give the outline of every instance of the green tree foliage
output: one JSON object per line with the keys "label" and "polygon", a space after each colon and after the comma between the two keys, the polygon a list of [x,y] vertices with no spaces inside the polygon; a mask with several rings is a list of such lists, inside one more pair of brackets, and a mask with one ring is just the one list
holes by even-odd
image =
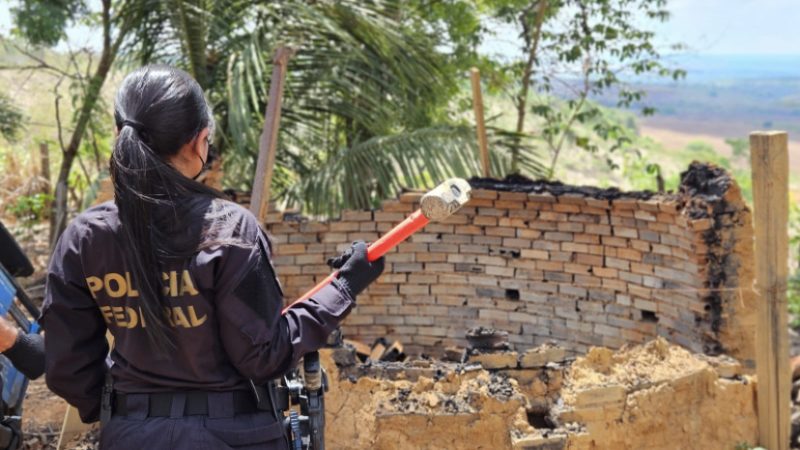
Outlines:
{"label": "green tree foliage", "polygon": [[24,120],[24,116],[22,112],[5,93],[0,93],[0,134],[7,140],[12,141],[15,139],[22,128]]}
{"label": "green tree foliage", "polygon": [[[475,50],[477,44],[491,38],[495,28],[514,28],[517,32],[518,56],[485,61],[482,72],[488,72],[489,88],[508,93],[516,108],[516,133],[534,138],[550,154],[545,174],[550,177],[555,175],[563,150],[583,149],[596,154],[602,150],[610,154],[628,146],[629,136],[623,125],[607,121],[593,98],[616,98],[617,107],[628,107],[640,104],[646,93],[633,83],[638,77],[651,76],[679,79],[685,75],[683,70],[671,68],[662,62],[654,41],[655,35],[646,25],[668,20],[667,0],[485,0],[478,2],[446,0],[441,2],[419,2],[421,10],[438,11],[431,4],[440,4],[439,8],[452,8],[456,13],[452,17],[434,16],[448,32],[454,48]],[[524,172],[518,163],[524,149],[512,149],[510,170]],[[481,19],[482,25],[472,27],[470,17]],[[644,114],[653,114],[652,108],[642,107]]]}
{"label": "green tree foliage", "polygon": [[[103,0],[103,14],[89,13],[84,3],[59,0],[17,0],[15,15],[19,34],[33,43],[52,45],[62,37],[65,24],[79,21],[101,26],[105,45],[96,76],[83,84],[75,131],[64,153],[77,155],[98,104],[96,95],[118,53],[124,68],[154,61],[176,65],[189,70],[205,89],[218,115],[218,143],[224,151],[226,182],[230,187],[248,189],[253,176],[260,131],[268,96],[272,54],[279,45],[289,44],[298,51],[289,64],[273,189],[284,200],[302,203],[310,212],[329,213],[344,207],[367,207],[405,187],[427,187],[447,176],[467,176],[479,173],[477,153],[464,83],[466,70],[473,65],[481,67],[489,94],[508,92],[516,107],[516,127],[501,130],[489,117],[493,173],[498,177],[514,171],[534,176],[554,176],[563,149],[614,152],[630,141],[630,131],[602,115],[592,97],[614,94],[620,106],[630,106],[642,99],[642,92],[625,84],[625,74],[681,77],[682,72],[667,69],[659,61],[652,33],[635,25],[642,18],[666,21],[665,0],[405,0],[341,1],[271,0]],[[499,26],[518,29],[519,58],[479,55],[479,45]],[[62,171],[71,167],[71,156]]]}
{"label": "green tree foliage", "polygon": [[[131,28],[131,15],[129,11],[136,2],[132,0],[119,0],[112,4],[112,0],[102,0],[100,13],[94,13],[86,8],[82,2],[51,0],[20,0],[12,9],[16,26],[16,33],[28,39],[27,45],[36,47],[56,45],[64,35],[66,27],[79,21],[97,26],[102,37],[102,48],[97,62],[84,70],[79,69],[72,56],[67,68],[56,68],[39,59],[41,69],[59,73],[62,80],[66,78],[73,82],[76,90],[72,100],[76,107],[68,140],[62,138],[63,126],[58,116],[59,142],[62,153],[61,165],[57,176],[51,221],[51,245],[55,242],[66,226],[68,215],[68,196],[73,165],[80,152],[85,135],[91,128],[92,118],[98,113],[101,103],[100,94],[121,46]],[[32,53],[26,51],[30,58]]]}
{"label": "green tree foliage", "polygon": [[[615,95],[617,107],[630,107],[643,99],[646,92],[624,80],[647,75],[679,79],[685,75],[683,70],[669,68],[660,61],[660,54],[654,43],[654,32],[637,25],[642,18],[657,21],[667,21],[666,0],[498,0],[493,5],[495,16],[505,23],[518,25],[522,30],[521,35],[523,58],[507,66],[523,82],[517,97],[518,115],[524,115],[523,107],[528,100],[528,81],[535,92],[530,111],[541,119],[534,133],[540,133],[550,153],[549,176],[554,176],[562,150],[567,146],[597,152],[599,142],[611,142],[606,150],[613,152],[628,142],[625,131],[620,126],[603,121],[600,109],[588,99],[609,94]],[[577,134],[575,124],[590,125],[590,131]],[[652,114],[653,110],[644,106],[643,113]]]}
{"label": "green tree foliage", "polygon": [[725,139],[725,143],[731,147],[734,158],[749,158],[749,143],[747,139],[741,138],[729,138]]}
{"label": "green tree foliage", "polygon": [[78,16],[86,14],[87,10],[84,2],[76,0],[21,0],[10,8],[16,27],[14,31],[16,35],[25,39],[30,43],[37,46],[55,46],[64,36],[67,25],[75,21]]}
{"label": "green tree foliage", "polygon": [[[182,66],[207,83],[205,88],[219,118],[219,143],[225,154],[225,171],[229,186],[248,188],[253,175],[263,114],[267,103],[272,54],[279,44],[293,45],[297,52],[290,62],[284,100],[273,191],[288,201],[302,202],[308,211],[332,213],[343,207],[369,207],[378,200],[395,194],[401,187],[431,186],[448,175],[466,176],[478,173],[474,134],[466,125],[448,117],[448,102],[459,90],[457,69],[450,55],[439,48],[441,41],[419,11],[396,0],[315,2],[297,0],[277,2],[231,0],[214,2],[182,1],[182,9],[203,25],[190,28],[174,12],[181,9],[171,2],[139,1],[138,38],[127,50],[130,60],[141,62],[166,62]],[[191,49],[205,48],[204,57]],[[496,164],[504,165],[501,151]],[[445,10],[430,10],[443,17]],[[496,140],[506,139],[505,135],[497,133]]]}

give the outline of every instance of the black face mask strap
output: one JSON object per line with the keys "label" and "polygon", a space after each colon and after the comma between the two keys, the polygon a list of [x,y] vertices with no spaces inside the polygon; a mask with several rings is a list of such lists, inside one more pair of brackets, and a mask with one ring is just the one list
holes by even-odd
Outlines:
{"label": "black face mask strap", "polygon": [[200,171],[191,179],[193,180],[197,180],[206,170],[206,163],[200,155],[198,155],[202,163]]}

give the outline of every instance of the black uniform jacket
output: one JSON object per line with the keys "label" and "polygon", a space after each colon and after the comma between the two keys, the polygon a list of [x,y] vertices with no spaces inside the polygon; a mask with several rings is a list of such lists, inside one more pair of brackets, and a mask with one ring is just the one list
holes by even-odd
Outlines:
{"label": "black uniform jacket", "polygon": [[281,315],[283,298],[270,258],[270,245],[252,213],[226,200],[213,200],[209,206],[226,216],[225,226],[214,232],[214,242],[233,242],[203,248],[190,257],[162,263],[165,318],[174,331],[175,350],[166,355],[154,351],[145,333],[139,295],[123,253],[117,209],[113,202],[103,203],[84,212],[71,222],[57,244],[49,268],[42,322],[45,331],[46,381],[50,389],[76,407],[85,422],[98,420],[108,352],[106,330],[111,332],[115,340],[110,355],[115,390],[130,393],[189,390],[221,391],[247,389],[249,378],[259,383],[281,375],[306,353],[322,346],[328,336],[353,307],[354,301],[346,289],[336,282],[324,288],[311,299]]}

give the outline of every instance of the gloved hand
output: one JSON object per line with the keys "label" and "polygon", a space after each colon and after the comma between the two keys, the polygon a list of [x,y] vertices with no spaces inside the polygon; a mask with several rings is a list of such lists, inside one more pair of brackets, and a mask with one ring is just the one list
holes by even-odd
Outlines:
{"label": "gloved hand", "polygon": [[357,241],[338,257],[328,261],[333,268],[339,267],[339,274],[338,278],[349,291],[352,297],[354,297],[364,290],[370,284],[381,275],[384,269],[384,257],[370,263],[367,258],[367,247],[366,243],[362,241]]}
{"label": "gloved hand", "polygon": [[354,242],[353,244],[339,255],[334,257],[328,258],[326,262],[328,266],[334,269],[341,269],[347,260],[352,256],[354,247],[357,242]]}

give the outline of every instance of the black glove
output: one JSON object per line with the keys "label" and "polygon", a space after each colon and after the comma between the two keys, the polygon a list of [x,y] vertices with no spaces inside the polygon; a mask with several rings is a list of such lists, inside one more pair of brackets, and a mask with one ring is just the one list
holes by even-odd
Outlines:
{"label": "black glove", "polygon": [[335,263],[341,263],[338,278],[348,290],[353,298],[364,290],[370,284],[380,276],[384,269],[384,257],[370,263],[367,258],[367,247],[366,243],[362,241],[354,242],[351,247],[329,263],[332,267],[336,267]]}
{"label": "black glove", "polygon": [[352,255],[354,249],[357,242],[353,242],[353,244],[339,255],[335,257],[328,258],[326,262],[328,266],[334,269],[341,269],[342,267],[348,260]]}

